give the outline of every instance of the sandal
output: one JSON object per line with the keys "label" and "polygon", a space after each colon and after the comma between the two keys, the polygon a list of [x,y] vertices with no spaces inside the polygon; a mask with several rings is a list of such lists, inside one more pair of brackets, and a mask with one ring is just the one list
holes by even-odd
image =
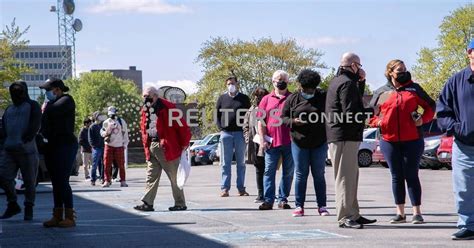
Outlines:
{"label": "sandal", "polygon": [[145,211],[154,211],[153,205],[149,205],[145,203],[141,204],[143,205],[138,205],[133,208],[136,210],[143,211],[147,212]]}
{"label": "sandal", "polygon": [[172,206],[174,207],[169,207],[169,211],[183,211],[187,210],[187,207],[185,206]]}

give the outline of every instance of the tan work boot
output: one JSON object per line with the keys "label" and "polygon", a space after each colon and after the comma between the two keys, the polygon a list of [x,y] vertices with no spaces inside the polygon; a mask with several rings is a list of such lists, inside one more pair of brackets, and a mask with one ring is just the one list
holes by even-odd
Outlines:
{"label": "tan work boot", "polygon": [[59,223],[59,222],[63,220],[63,215],[64,209],[62,208],[54,208],[53,211],[53,216],[50,220],[43,222],[43,226],[48,228],[51,227],[57,227]]}
{"label": "tan work boot", "polygon": [[75,227],[76,225],[75,220],[76,218],[74,209],[70,208],[65,208],[65,216],[64,220],[63,220],[59,222],[58,227],[66,228],[71,227]]}

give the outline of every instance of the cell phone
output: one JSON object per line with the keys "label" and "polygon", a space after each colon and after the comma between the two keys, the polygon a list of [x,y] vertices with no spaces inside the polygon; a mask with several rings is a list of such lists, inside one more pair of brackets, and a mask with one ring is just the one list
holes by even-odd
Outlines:
{"label": "cell phone", "polygon": [[418,121],[422,116],[422,115],[415,111],[411,113],[412,117],[414,121]]}

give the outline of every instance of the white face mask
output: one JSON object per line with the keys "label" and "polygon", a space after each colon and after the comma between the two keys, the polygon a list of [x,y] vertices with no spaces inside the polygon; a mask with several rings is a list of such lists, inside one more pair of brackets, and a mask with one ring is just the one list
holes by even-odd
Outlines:
{"label": "white face mask", "polygon": [[231,84],[227,86],[229,92],[231,93],[235,93],[237,90],[236,86],[233,84]]}

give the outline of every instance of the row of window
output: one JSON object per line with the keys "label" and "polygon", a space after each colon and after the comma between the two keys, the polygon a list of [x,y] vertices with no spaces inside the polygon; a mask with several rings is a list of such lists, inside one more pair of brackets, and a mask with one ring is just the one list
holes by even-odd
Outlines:
{"label": "row of window", "polygon": [[[61,63],[25,63],[24,65],[30,68],[39,69],[41,70],[46,69],[62,69]],[[21,65],[19,64],[15,64],[16,67],[18,67]]]}
{"label": "row of window", "polygon": [[[20,59],[27,58],[53,58],[66,57],[66,52],[57,52],[55,51],[43,52],[39,51],[41,52],[16,52],[15,57],[16,58]],[[61,55],[62,53],[62,57]]]}
{"label": "row of window", "polygon": [[48,79],[49,78],[55,78],[64,79],[66,78],[62,78],[62,75],[56,74],[47,75],[49,74],[42,75],[44,74],[38,75],[34,75],[26,74],[21,76],[22,80],[27,81],[44,81]]}

